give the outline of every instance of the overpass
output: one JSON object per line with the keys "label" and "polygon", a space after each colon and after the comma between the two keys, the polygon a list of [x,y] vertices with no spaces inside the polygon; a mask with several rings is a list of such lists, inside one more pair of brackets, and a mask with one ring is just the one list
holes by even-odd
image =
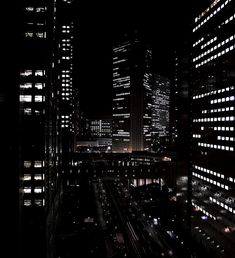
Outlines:
{"label": "overpass", "polygon": [[160,184],[161,180],[158,179],[163,179],[169,187],[175,187],[177,174],[176,167],[176,161],[170,161],[170,158],[166,159],[166,157],[158,156],[155,154],[148,154],[144,153],[136,154],[125,153],[125,154],[100,153],[82,154],[76,153],[72,155],[72,156],[68,166],[65,174],[70,185],[72,184],[76,184],[78,180],[83,177],[87,177],[93,179],[101,178],[112,179],[118,178],[123,179],[130,179],[135,180],[136,184],[145,184],[149,180],[153,182],[158,181]]}

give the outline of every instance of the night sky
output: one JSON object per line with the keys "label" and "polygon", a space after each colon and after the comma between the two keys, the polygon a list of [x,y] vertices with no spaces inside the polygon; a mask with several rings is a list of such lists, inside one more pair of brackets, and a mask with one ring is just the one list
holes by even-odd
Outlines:
{"label": "night sky", "polygon": [[174,50],[181,45],[181,43],[187,36],[187,34],[193,14],[202,1],[206,5],[207,0],[176,0],[148,1],[137,1],[133,4],[126,1],[109,1],[109,4],[101,4],[101,0],[94,4],[88,1],[77,6],[75,13],[78,22],[77,41],[75,48],[77,50],[76,61],[76,86],[80,92],[80,97],[81,108],[87,116],[106,116],[112,114],[112,101],[111,97],[112,91],[112,45],[119,36],[127,30],[136,28],[142,31],[152,47],[153,51],[154,69],[156,73],[171,79],[173,71]]}

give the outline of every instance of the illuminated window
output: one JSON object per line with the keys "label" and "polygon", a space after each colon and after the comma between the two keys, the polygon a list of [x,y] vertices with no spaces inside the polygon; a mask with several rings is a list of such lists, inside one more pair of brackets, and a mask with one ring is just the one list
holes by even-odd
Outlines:
{"label": "illuminated window", "polygon": [[42,167],[42,161],[36,161],[35,160],[34,165],[35,168]]}
{"label": "illuminated window", "polygon": [[35,180],[42,180],[43,179],[42,174],[35,174],[34,177]]}
{"label": "illuminated window", "polygon": [[41,38],[46,38],[46,32],[37,32],[36,35],[36,37]]}
{"label": "illuminated window", "polygon": [[43,112],[40,110],[36,110],[34,111],[36,115],[39,115]]}
{"label": "illuminated window", "polygon": [[26,7],[25,9],[30,12],[31,12],[35,9],[32,7]]}
{"label": "illuminated window", "polygon": [[36,23],[37,26],[44,26],[46,24],[42,23]]}
{"label": "illuminated window", "polygon": [[45,10],[45,8],[43,7],[37,7],[36,10],[36,12],[44,12]]}
{"label": "illuminated window", "polygon": [[35,88],[39,89],[43,89],[44,86],[43,83],[35,83]]}
{"label": "illuminated window", "polygon": [[24,161],[24,166],[25,168],[29,168],[31,165],[31,161]]}
{"label": "illuminated window", "polygon": [[25,84],[21,84],[20,87],[21,89],[25,89],[32,88],[32,84],[30,83],[23,83]]}
{"label": "illuminated window", "polygon": [[27,199],[25,199],[24,202],[24,206],[31,206],[31,200]]}
{"label": "illuminated window", "polygon": [[27,115],[31,115],[32,111],[31,108],[25,108],[24,110],[24,114]]}
{"label": "illuminated window", "polygon": [[35,95],[35,102],[42,102],[43,100],[43,96],[39,95]]}
{"label": "illuminated window", "polygon": [[43,200],[39,199],[35,199],[35,205],[39,206],[43,206]]}
{"label": "illuminated window", "polygon": [[32,96],[30,95],[20,95],[20,102],[31,102],[32,100]]}
{"label": "illuminated window", "polygon": [[28,76],[32,75],[32,70],[25,70],[25,71],[20,73],[21,76]]}
{"label": "illuminated window", "polygon": [[24,177],[24,181],[28,181],[31,180],[31,175],[29,174],[25,174]]}
{"label": "illuminated window", "polygon": [[43,76],[44,72],[43,74],[43,70],[35,70],[35,76]]}
{"label": "illuminated window", "polygon": [[31,38],[32,36],[33,38],[33,32],[25,32],[25,37]]}
{"label": "illuminated window", "polygon": [[42,188],[40,187],[35,187],[34,192],[37,193],[42,193]]}
{"label": "illuminated window", "polygon": [[24,187],[24,193],[31,193],[31,187]]}

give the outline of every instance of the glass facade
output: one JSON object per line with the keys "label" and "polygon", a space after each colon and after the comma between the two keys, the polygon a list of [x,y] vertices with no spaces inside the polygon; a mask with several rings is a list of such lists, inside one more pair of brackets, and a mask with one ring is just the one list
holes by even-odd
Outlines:
{"label": "glass facade", "polygon": [[153,81],[153,92],[152,123],[152,136],[155,137],[165,137],[169,136],[169,109],[170,87],[170,80],[161,76],[157,75],[155,75]]}
{"label": "glass facade", "polygon": [[136,35],[132,38],[127,38],[113,48],[113,123],[112,148],[113,152],[128,152],[149,150],[151,142],[151,106],[152,108],[151,99],[152,93],[151,88],[152,76],[151,63],[152,53],[145,44],[138,39]]}
{"label": "glass facade", "polygon": [[45,223],[46,202],[46,171],[47,157],[46,152],[47,146],[46,142],[47,120],[47,112],[48,90],[50,86],[50,80],[49,76],[50,72],[50,58],[48,33],[49,29],[48,25],[51,2],[44,1],[40,0],[31,2],[22,0],[21,5],[20,20],[19,25],[20,33],[19,37],[20,43],[19,61],[17,65],[18,77],[17,85],[18,85],[19,116],[18,120],[19,124],[19,174],[20,182],[19,187],[20,199],[20,221],[21,225],[20,234],[20,240],[22,244],[20,247],[20,253],[25,257],[32,257],[32,250],[38,250],[33,255],[35,257],[43,257],[45,254],[45,247],[44,243],[45,235],[44,227]]}
{"label": "glass facade", "polygon": [[[73,82],[73,46],[70,42],[73,38],[73,26],[72,19],[68,22],[63,20],[63,12],[69,12],[70,1],[48,1],[38,0],[36,1],[22,1],[19,5],[19,39],[20,51],[17,66],[18,74],[17,78],[19,111],[17,119],[19,127],[19,158],[20,228],[20,256],[25,257],[53,257],[53,245],[55,240],[54,235],[58,216],[57,215],[62,189],[61,185],[62,161],[62,129],[69,125],[68,130],[73,133],[73,118],[71,114],[73,107],[73,95],[71,89]],[[64,103],[69,102],[69,108]],[[47,243],[51,248],[46,249]]]}
{"label": "glass facade", "polygon": [[[20,114],[20,118],[22,133],[20,141],[22,150],[21,157],[23,165],[22,166],[22,188],[24,189],[23,200],[23,205],[28,204],[25,206],[45,206],[45,196],[43,188],[45,172],[44,165],[45,157],[44,153],[45,145],[45,108],[46,88],[49,84],[48,77],[48,57],[46,49],[47,45],[47,29],[46,25],[47,19],[48,5],[43,1],[36,1],[33,3],[29,4],[25,2],[23,7],[22,14],[21,28],[22,52],[20,57],[24,61],[19,69],[19,92]],[[33,175],[41,173],[43,179],[36,181]],[[24,181],[25,175],[30,175],[30,180]],[[40,193],[34,190],[39,186],[42,190]],[[41,200],[41,202],[36,203],[35,200]],[[39,162],[41,166],[37,166]]]}
{"label": "glass facade", "polygon": [[193,30],[192,61],[193,69],[191,89],[191,141],[192,145],[191,152],[192,200],[193,213],[192,228],[195,235],[199,235],[202,231],[209,235],[205,244],[207,248],[213,250],[218,257],[232,257],[234,254],[235,204],[235,198],[234,194],[235,186],[234,162],[235,158],[234,126],[235,90],[235,56],[234,17],[235,6],[233,1],[230,0],[222,1],[215,1],[195,19],[195,25]]}
{"label": "glass facade", "polygon": [[118,45],[113,48],[113,123],[112,128],[113,126],[113,132],[112,139],[113,143],[112,150],[118,152],[130,152],[131,147],[130,144],[130,93],[131,95],[130,88],[130,63],[129,56],[131,45],[130,41],[125,41]]}
{"label": "glass facade", "polygon": [[62,109],[61,116],[61,127],[70,131],[73,132],[74,130],[72,121],[73,117],[73,50],[74,52],[73,46],[73,42],[74,26],[73,22],[68,22],[62,21],[60,27],[60,41],[59,45],[60,61],[60,72],[61,94],[61,111]]}
{"label": "glass facade", "polygon": [[90,121],[90,125],[91,137],[109,137],[109,139],[112,135],[112,120],[110,119],[91,119]]}

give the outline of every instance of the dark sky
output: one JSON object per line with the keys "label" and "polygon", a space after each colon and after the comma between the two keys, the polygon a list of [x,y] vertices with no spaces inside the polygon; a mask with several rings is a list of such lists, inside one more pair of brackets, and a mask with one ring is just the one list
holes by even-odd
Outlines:
{"label": "dark sky", "polygon": [[196,9],[200,2],[206,2],[206,0],[180,0],[136,1],[133,3],[126,1],[113,1],[109,0],[109,4],[105,3],[92,3],[88,1],[84,1],[84,3],[77,6],[76,13],[78,24],[78,29],[77,33],[78,43],[76,44],[77,54],[76,58],[78,66],[76,66],[77,86],[80,90],[81,102],[81,108],[86,115],[111,115],[112,109],[111,105],[112,103],[111,95],[112,91],[112,44],[119,35],[123,33],[128,29],[137,28],[143,32],[153,49],[153,58],[155,66],[155,72],[167,77],[171,78],[173,69],[173,55],[176,48],[184,38],[187,38],[187,31],[192,20],[192,14]]}

